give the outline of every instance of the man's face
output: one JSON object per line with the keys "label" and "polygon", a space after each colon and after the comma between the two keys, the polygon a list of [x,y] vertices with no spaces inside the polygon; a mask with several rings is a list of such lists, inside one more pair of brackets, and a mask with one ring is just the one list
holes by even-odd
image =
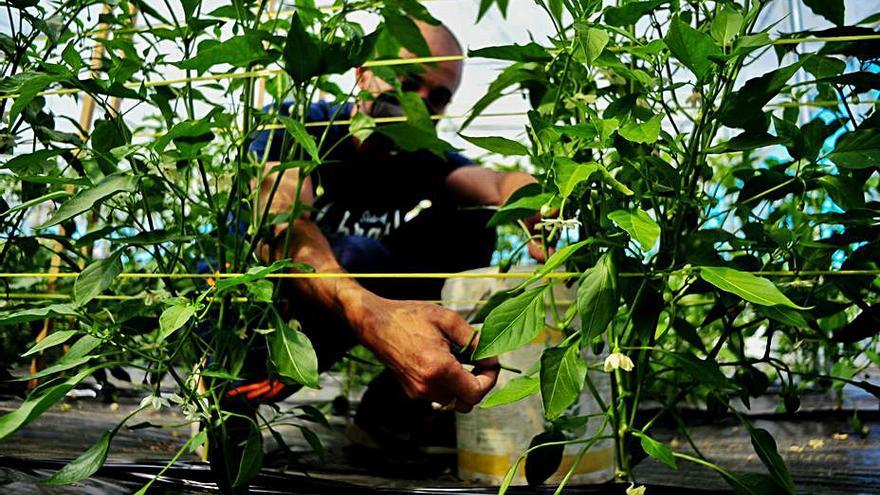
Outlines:
{"label": "man's face", "polygon": [[[427,110],[433,115],[443,114],[460,83],[463,66],[462,61],[457,60],[426,65],[421,65],[421,71],[415,71],[399,77],[402,91],[417,93],[425,103]],[[376,101],[364,102],[361,106],[361,110],[374,116],[387,116],[402,115],[399,107],[395,108],[396,100],[393,87],[368,69],[362,69],[358,71],[359,83],[362,89],[370,93]],[[461,55],[461,51],[456,41],[446,29],[421,23],[419,26],[433,56]],[[401,58],[414,58],[413,54],[406,50],[401,50]]]}

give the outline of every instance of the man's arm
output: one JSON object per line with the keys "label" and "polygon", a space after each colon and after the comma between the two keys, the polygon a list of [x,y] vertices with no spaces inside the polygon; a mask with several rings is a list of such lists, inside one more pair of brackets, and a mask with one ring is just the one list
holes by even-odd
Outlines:
{"label": "man's arm", "polygon": [[458,168],[448,175],[445,185],[465,204],[502,206],[517,189],[537,181],[531,175],[523,172],[501,172],[477,165],[468,165]]}
{"label": "man's arm", "polygon": [[[532,175],[522,172],[499,172],[477,165],[466,165],[453,171],[446,179],[446,186],[465,204],[502,206],[516,190],[526,185],[537,182]],[[549,247],[550,253],[545,253],[541,243],[534,239],[528,246],[528,251],[532,258],[540,262],[546,261],[547,254],[552,254],[553,249]],[[541,215],[537,214],[524,220],[532,235],[540,234],[540,229],[536,228],[536,224],[541,220]]]}
{"label": "man's arm", "polygon": [[[400,301],[385,299],[365,289],[352,278],[327,278],[323,279],[293,279],[292,284],[295,290],[318,306],[325,308],[329,316],[340,318],[351,327],[360,341],[374,352],[397,376],[410,397],[430,400],[445,404],[455,401],[457,410],[467,412],[494,386],[498,371],[496,359],[480,361],[472,373],[467,372],[453,354],[451,346],[464,346],[470,341],[472,329],[457,313],[436,305],[415,301]],[[341,273],[345,271],[336,259],[326,238],[308,217],[295,220],[288,253],[279,252],[283,243],[277,241],[271,249],[265,245],[260,253],[264,259],[288,257],[311,266],[317,271]],[[288,170],[283,176],[269,211],[273,213],[293,210],[297,185],[297,170]],[[267,177],[260,186],[260,206],[267,204],[274,177]],[[309,206],[313,200],[311,185],[306,177],[300,199]]]}

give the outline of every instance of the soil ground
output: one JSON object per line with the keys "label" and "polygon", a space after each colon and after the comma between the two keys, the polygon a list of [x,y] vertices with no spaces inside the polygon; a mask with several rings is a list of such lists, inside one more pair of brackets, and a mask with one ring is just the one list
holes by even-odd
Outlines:
{"label": "soil ground", "polygon": [[[98,478],[72,487],[45,487],[36,482],[90,446],[106,430],[112,428],[121,417],[138,406],[142,392],[123,388],[115,403],[105,403],[89,390],[78,390],[79,397],[69,397],[0,445],[0,492],[5,494],[26,493],[129,493],[136,490],[175,453],[190,435],[190,427],[176,409],[148,410],[131,419],[129,425],[147,421],[165,428],[122,429],[112,442],[108,465]],[[801,411],[793,416],[777,413],[778,397],[771,395],[753,401],[750,415],[757,426],[771,431],[801,493],[830,494],[880,493],[880,417],[877,399],[857,389],[847,387],[840,402],[827,394],[805,395]],[[419,487],[458,488],[458,493],[492,492],[458,480],[454,472],[454,453],[417,458],[365,451],[354,447],[345,434],[349,418],[329,414],[330,428],[310,424],[326,446],[326,456],[322,462],[296,427],[279,430],[292,451],[285,455],[270,455],[267,459],[273,466],[259,482],[271,484],[288,479],[280,484],[299,491],[297,481],[311,483],[315,493],[334,493],[340,488],[332,483],[350,483],[362,488],[400,489],[403,494]],[[752,449],[747,432],[731,420],[711,421],[703,413],[694,409],[684,417],[691,426],[693,444],[710,459],[735,472],[763,472],[763,467]],[[676,472],[648,458],[634,470],[640,484],[698,490],[707,493],[729,489],[715,472],[683,462]],[[210,475],[197,455],[188,453],[168,475],[161,491],[169,493],[210,493]],[[303,404],[324,405],[338,393],[340,381],[325,375],[322,390],[300,392],[280,404],[283,409]],[[682,452],[693,451],[686,439],[675,435],[671,425],[660,425],[653,434]],[[862,436],[854,432],[849,420],[857,409],[867,430]],[[21,401],[16,397],[0,397],[0,413],[14,409]],[[266,487],[263,493],[280,493],[276,488]],[[271,449],[275,441],[267,436],[266,447]],[[601,492],[622,492],[622,486]],[[354,493],[356,487],[346,484],[346,491]],[[330,485],[320,488],[322,480]]]}

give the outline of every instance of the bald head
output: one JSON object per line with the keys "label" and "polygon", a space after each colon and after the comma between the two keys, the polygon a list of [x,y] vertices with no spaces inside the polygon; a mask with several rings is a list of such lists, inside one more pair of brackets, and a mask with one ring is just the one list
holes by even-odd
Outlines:
{"label": "bald head", "polygon": [[[419,94],[429,105],[429,110],[434,113],[442,113],[447,105],[449,100],[458,88],[461,82],[463,67],[462,59],[420,65],[423,71],[410,78],[418,83],[418,88],[412,90]],[[463,49],[453,33],[444,25],[433,25],[426,22],[414,19],[416,24],[427,44],[432,56],[459,56],[463,54]],[[394,90],[391,86],[368,69],[360,68],[358,72],[358,83],[362,89],[375,96]],[[405,58],[416,58],[415,54],[405,49],[401,49],[400,57]],[[368,110],[371,106],[370,102],[365,102],[360,106],[360,110]]]}
{"label": "bald head", "polygon": [[[459,56],[463,54],[463,49],[451,30],[443,24],[435,25],[419,20],[415,21],[433,56]],[[458,60],[436,63],[429,66],[424,66],[426,72],[437,71],[443,73],[445,86],[453,93],[457,90],[461,80],[463,69],[463,60]],[[414,57],[413,54],[404,49],[402,56],[407,57]]]}

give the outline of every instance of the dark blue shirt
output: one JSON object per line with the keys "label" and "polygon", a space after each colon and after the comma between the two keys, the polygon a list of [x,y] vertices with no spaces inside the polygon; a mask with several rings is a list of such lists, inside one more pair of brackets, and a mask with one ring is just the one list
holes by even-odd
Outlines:
{"label": "dark blue shirt", "polygon": [[[384,136],[375,133],[359,146],[348,136],[348,125],[333,125],[328,128],[321,153],[329,153],[326,159],[310,176],[316,197],[312,219],[326,235],[357,235],[381,240],[431,207],[436,214],[456,207],[445,186],[445,179],[455,169],[472,162],[458,153],[447,153],[444,160],[428,151],[407,152],[395,149]],[[266,157],[266,161],[280,161],[283,155],[284,130],[266,130],[258,132],[248,150],[259,159],[263,158],[271,131],[275,133]],[[350,119],[353,102],[335,106],[323,100],[311,105],[307,118],[308,122]],[[326,128],[318,126],[306,128],[317,140]],[[281,104],[280,114],[288,116],[291,102]]]}

